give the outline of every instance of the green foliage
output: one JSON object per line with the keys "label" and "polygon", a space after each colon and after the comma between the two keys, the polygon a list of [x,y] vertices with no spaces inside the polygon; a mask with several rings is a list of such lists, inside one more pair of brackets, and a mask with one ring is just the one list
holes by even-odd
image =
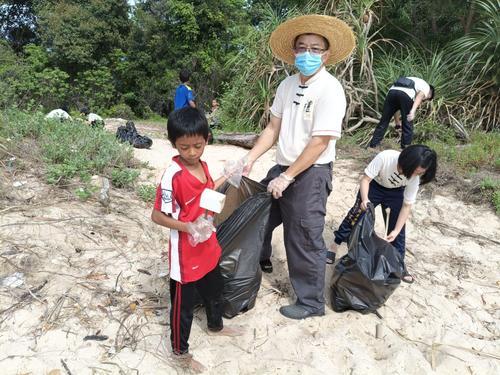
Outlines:
{"label": "green foliage", "polygon": [[418,125],[414,127],[414,143],[426,143],[430,141],[441,142],[451,146],[457,144],[456,134],[454,130],[447,126],[435,122],[430,118],[426,117],[418,122]]}
{"label": "green foliage", "polygon": [[0,135],[5,138],[9,138],[16,142],[20,141],[24,138],[38,138],[42,132],[42,126],[39,126],[44,122],[43,114],[39,112],[32,114],[15,110],[8,110],[10,111],[0,112]]}
{"label": "green foliage", "polygon": [[135,181],[140,173],[138,170],[132,169],[114,169],[111,174],[111,181],[114,186],[119,188],[128,187],[132,186]]}
{"label": "green foliage", "polygon": [[92,195],[92,191],[86,187],[82,187],[84,186],[77,188],[74,192],[77,197],[81,200],[84,201],[91,197]]}
{"label": "green foliage", "polygon": [[494,179],[490,177],[487,177],[481,181],[481,186],[480,184],[481,189],[486,190],[494,190],[498,188],[500,188],[500,180],[498,179]]}
{"label": "green foliage", "polygon": [[273,57],[268,42],[272,30],[284,20],[270,8],[265,8],[261,15],[262,20],[258,27],[249,29],[246,35],[241,41],[241,47],[238,53],[227,62],[227,68],[234,74],[234,79],[226,88],[225,93],[221,100],[220,119],[223,129],[230,131],[258,131],[266,125],[269,118],[269,111],[277,86],[288,74],[287,68],[282,64],[273,65]]}
{"label": "green foliage", "polygon": [[143,184],[145,185],[140,185],[137,189],[137,194],[140,198],[142,200],[147,203],[154,203],[156,195],[156,186],[149,184]]}
{"label": "green foliage", "polygon": [[440,158],[452,164],[456,168],[463,173],[474,171],[481,169],[487,169],[495,171],[500,171],[500,132],[485,133],[481,132],[473,132],[470,137],[470,143],[463,145],[451,145],[441,142],[431,141],[427,143],[431,148],[435,149]]}
{"label": "green foliage", "polygon": [[489,198],[497,213],[500,214],[500,179],[496,179],[488,177],[481,181],[480,187],[483,194]]}
{"label": "green foliage", "polygon": [[384,96],[391,82],[401,74],[419,76],[436,85],[438,97],[432,104],[424,104],[417,115],[417,123],[426,117],[453,129],[463,139],[471,129],[498,129],[499,99],[499,39],[500,21],[497,0],[445,0],[441,1],[367,0],[311,1],[285,0],[141,0],[131,10],[127,0],[67,0],[9,1],[0,8],[1,34],[6,38],[0,45],[0,108],[15,106],[19,108],[51,110],[66,103],[77,109],[87,103],[96,113],[121,112],[132,118],[124,103],[140,118],[151,117],[151,111],[165,116],[172,108],[172,100],[180,68],[188,68],[193,72],[191,81],[199,108],[205,108],[213,97],[221,98],[221,120],[226,130],[258,130],[267,123],[271,103],[277,86],[293,69],[273,59],[268,46],[269,33],[283,20],[300,14],[317,13],[337,16],[347,21],[356,33],[356,49],[347,61],[330,68],[346,89],[349,99],[345,127],[361,122],[356,131],[367,133],[364,118],[379,118]]}
{"label": "green foliage", "polygon": [[58,1],[44,1],[38,9],[38,18],[43,45],[51,51],[50,59],[73,78],[80,72],[84,71],[89,67],[101,62],[113,49],[118,48],[123,44],[131,24],[128,14],[129,8],[127,0],[95,0],[77,1],[62,0]]}
{"label": "green foliage", "polygon": [[[17,140],[14,144],[18,144],[26,138],[37,139],[40,146],[39,156],[37,150],[33,150],[32,158],[44,160],[47,182],[55,184],[63,184],[78,176],[84,182],[89,180],[90,176],[95,174],[110,176],[114,172],[124,170],[124,174],[130,174],[129,168],[132,164],[133,151],[131,147],[120,143],[115,139],[114,135],[103,130],[94,129],[79,121],[74,121],[44,120],[42,113],[32,114],[12,110],[7,112],[0,113],[0,137]],[[15,147],[11,152],[16,153]]]}
{"label": "green foliage", "polygon": [[380,11],[381,17],[380,25],[384,27],[384,34],[388,35],[395,36],[404,44],[413,44],[417,42],[423,47],[438,43],[443,45],[456,38],[463,35],[466,30],[467,19],[471,10],[471,1],[467,0],[442,0],[438,1],[428,0],[413,1],[401,0],[390,0],[384,2],[382,10]]}
{"label": "green foliage", "polygon": [[34,11],[35,1],[31,0],[3,0],[0,9],[0,38],[3,39],[8,40],[13,49],[17,52],[21,51],[25,45],[37,41],[37,35],[36,31],[37,25],[37,19]]}
{"label": "green foliage", "polygon": [[497,214],[500,214],[500,188],[495,191],[494,192],[492,196],[492,203],[496,210]]}
{"label": "green foliage", "polygon": [[107,111],[107,115],[110,117],[115,117],[122,118],[128,120],[134,119],[135,115],[133,111],[127,104],[123,103],[119,103],[119,104],[113,106]]}
{"label": "green foliage", "polygon": [[[57,68],[52,68],[48,66],[48,58],[46,52],[40,47],[29,43],[24,49],[22,57],[18,57],[7,52],[5,60],[0,60],[0,78],[4,78],[0,84],[1,87],[5,86],[6,90],[0,91],[0,104],[8,105],[14,103],[21,108],[36,108],[40,105],[52,109],[61,106],[66,100],[69,94],[68,74]],[[4,52],[6,47],[0,47]]]}
{"label": "green foliage", "polygon": [[77,92],[80,96],[80,101],[88,105],[92,111],[97,112],[102,111],[111,106],[116,96],[115,87],[114,89],[112,73],[109,68],[102,66],[94,70],[88,70],[79,74],[76,80],[76,84]]}
{"label": "green foliage", "polygon": [[498,62],[500,59],[500,5],[498,0],[474,0],[473,2],[478,11],[480,21],[471,32],[465,35],[453,42],[451,48],[466,57],[466,61],[469,68],[482,76],[486,76],[488,80],[493,81],[497,87],[500,85],[500,66]]}

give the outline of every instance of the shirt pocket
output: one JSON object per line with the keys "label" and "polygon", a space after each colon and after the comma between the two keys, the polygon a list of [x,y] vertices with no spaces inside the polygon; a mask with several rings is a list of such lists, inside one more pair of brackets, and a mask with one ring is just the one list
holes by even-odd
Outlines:
{"label": "shirt pocket", "polygon": [[302,110],[302,120],[307,124],[312,124],[313,119],[314,115],[315,104],[315,100],[311,98],[305,98]]}

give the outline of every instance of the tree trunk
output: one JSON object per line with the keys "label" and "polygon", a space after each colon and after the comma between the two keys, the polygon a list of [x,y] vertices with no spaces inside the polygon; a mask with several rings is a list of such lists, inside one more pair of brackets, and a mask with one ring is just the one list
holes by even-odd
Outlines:
{"label": "tree trunk", "polygon": [[476,2],[472,1],[468,11],[466,22],[464,26],[464,34],[468,34],[470,31],[472,26],[475,10],[475,3]]}

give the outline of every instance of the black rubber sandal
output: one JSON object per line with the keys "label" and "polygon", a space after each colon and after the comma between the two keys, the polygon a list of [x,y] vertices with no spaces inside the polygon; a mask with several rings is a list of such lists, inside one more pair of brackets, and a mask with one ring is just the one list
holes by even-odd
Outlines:
{"label": "black rubber sandal", "polygon": [[411,284],[415,281],[413,276],[406,270],[405,270],[401,278],[401,281],[406,283]]}
{"label": "black rubber sandal", "polygon": [[326,264],[332,265],[335,261],[336,255],[336,253],[331,251],[327,251],[326,256]]}
{"label": "black rubber sandal", "polygon": [[266,273],[272,273],[273,271],[273,267],[272,262],[268,259],[260,261],[260,266],[262,271]]}

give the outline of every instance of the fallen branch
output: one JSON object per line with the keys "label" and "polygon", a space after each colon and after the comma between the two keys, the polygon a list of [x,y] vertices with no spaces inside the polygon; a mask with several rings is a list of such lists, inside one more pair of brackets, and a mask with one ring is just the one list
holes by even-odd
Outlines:
{"label": "fallen branch", "polygon": [[66,363],[62,358],[61,361],[60,359],[62,365],[66,371],[68,375],[72,375],[71,370],[70,372],[69,368]]}
{"label": "fallen branch", "polygon": [[399,336],[405,340],[410,342],[415,343],[426,346],[432,350],[437,350],[441,352],[446,355],[451,355],[445,352],[441,347],[446,347],[455,349],[469,352],[473,354],[488,358],[497,359],[495,360],[500,360],[500,355],[485,352],[471,348],[462,347],[450,344],[438,343],[428,344],[424,342],[419,340],[411,339],[407,337],[398,331],[386,325],[386,327]]}
{"label": "fallen branch", "polygon": [[480,239],[484,241],[499,245],[500,245],[500,241],[497,241],[481,235],[469,232],[438,221],[431,221],[430,223],[440,228],[441,229],[446,229],[459,234],[463,236],[473,238]]}

